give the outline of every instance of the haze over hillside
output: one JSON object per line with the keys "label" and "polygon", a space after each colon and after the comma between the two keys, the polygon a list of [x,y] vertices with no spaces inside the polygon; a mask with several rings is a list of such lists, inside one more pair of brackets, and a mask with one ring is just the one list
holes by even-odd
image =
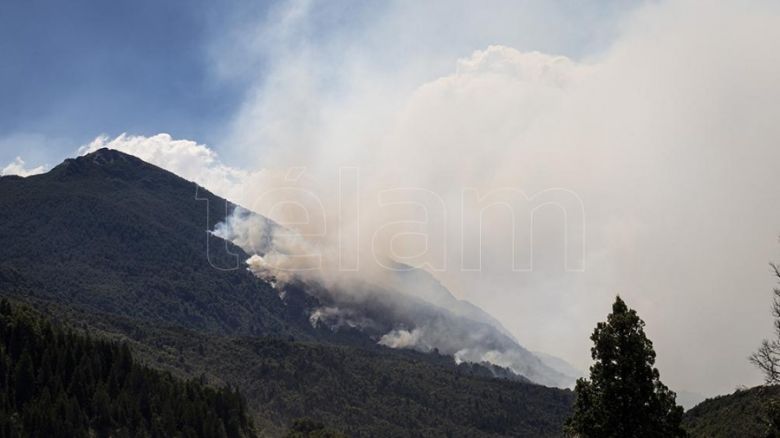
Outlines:
{"label": "haze over hillside", "polygon": [[[410,271],[403,275],[417,275],[417,286],[435,285],[440,306],[395,289],[368,284],[346,296],[365,298],[346,303],[322,284],[291,281],[283,285],[253,275],[244,263],[251,255],[210,232],[237,207],[182,178],[121,152],[103,149],[60,164],[47,173],[25,178],[0,176],[0,217],[7,231],[0,236],[0,292],[31,304],[72,324],[82,323],[101,334],[128,340],[139,355],[155,365],[184,376],[206,375],[218,382],[227,382],[242,388],[254,415],[265,430],[284,430],[297,417],[314,417],[345,430],[376,431],[411,427],[394,414],[398,402],[406,403],[405,412],[426,412],[429,419],[413,428],[459,431],[480,435],[512,431],[522,436],[554,435],[568,409],[572,393],[530,384],[528,379],[550,385],[566,379],[503,333],[497,322],[475,307],[454,299],[426,273]],[[425,346],[391,345],[382,341],[400,331],[434,330],[425,337]],[[463,351],[478,348],[513,355],[506,363],[489,364],[490,356],[463,357]],[[451,394],[431,399],[409,388],[446,385]],[[359,402],[361,421],[353,422],[339,406],[356,404],[355,397],[372,399]],[[476,411],[461,417],[435,407],[439,402]],[[320,398],[325,392],[343,398],[325,405]],[[266,253],[275,250],[271,238]]]}

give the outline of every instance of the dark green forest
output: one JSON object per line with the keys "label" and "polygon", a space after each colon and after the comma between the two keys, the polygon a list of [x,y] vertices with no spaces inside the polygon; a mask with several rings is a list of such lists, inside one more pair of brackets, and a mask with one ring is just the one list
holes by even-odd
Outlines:
{"label": "dark green forest", "polygon": [[25,307],[13,306],[5,298],[0,303],[0,437],[89,437],[246,437],[255,436],[243,399],[239,392],[229,387],[218,389],[206,386],[195,380],[183,381],[163,372],[140,365],[133,357],[127,345],[98,339],[53,325]]}
{"label": "dark green forest", "polygon": [[732,394],[708,399],[686,412],[683,423],[691,437],[726,438],[734,437],[755,438],[763,438],[768,436],[767,432],[768,426],[766,406],[769,401],[780,399],[780,386],[760,386],[748,389],[739,389]]}
{"label": "dark green forest", "polygon": [[[406,350],[374,351],[352,346],[266,337],[215,336],[181,329],[134,326],[127,339],[131,347],[144,362],[183,377],[205,375],[210,383],[220,385],[227,383],[240,388],[254,419],[258,434],[280,436],[298,420],[306,418],[349,436],[453,436],[464,437],[487,436],[511,436],[530,437],[559,436],[573,398],[572,392],[523,382],[494,378],[489,369],[483,366],[463,363],[457,366],[449,356],[427,354]],[[115,336],[126,324],[96,319],[92,314],[70,314],[67,319],[86,325],[107,336]]]}

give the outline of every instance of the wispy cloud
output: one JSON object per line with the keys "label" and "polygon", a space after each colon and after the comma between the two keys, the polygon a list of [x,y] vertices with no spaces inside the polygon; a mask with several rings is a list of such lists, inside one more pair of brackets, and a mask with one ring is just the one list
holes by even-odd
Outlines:
{"label": "wispy cloud", "polygon": [[0,176],[13,175],[17,175],[23,177],[44,173],[48,167],[44,165],[28,168],[24,160],[20,157],[16,157],[12,162],[8,164],[0,170]]}

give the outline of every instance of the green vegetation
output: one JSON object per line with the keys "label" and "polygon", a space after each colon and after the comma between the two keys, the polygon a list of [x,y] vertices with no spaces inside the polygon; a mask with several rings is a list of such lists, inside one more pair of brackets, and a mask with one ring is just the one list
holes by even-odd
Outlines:
{"label": "green vegetation", "polygon": [[127,345],[98,340],[57,327],[40,318],[28,309],[12,306],[4,298],[0,303],[0,437],[86,437],[90,436],[143,437],[243,437],[255,436],[241,395],[231,388],[215,389],[196,381],[181,381],[168,374],[139,365],[133,358]]}
{"label": "green vegetation", "polygon": [[585,438],[620,438],[681,437],[686,433],[680,426],[684,409],[676,405],[674,393],[661,383],[658,370],[654,368],[655,354],[651,342],[644,333],[644,323],[633,309],[629,309],[622,299],[618,296],[606,321],[599,323],[590,339],[595,343],[591,351],[595,363],[590,368],[590,380],[582,379],[578,380],[575,391],[576,397],[573,416],[566,423],[566,431],[568,435]]}
{"label": "green vegetation", "polygon": [[294,422],[290,431],[285,436],[285,438],[344,438],[344,435],[340,434],[340,433],[327,428],[321,423],[319,423],[310,419],[300,419],[295,421]]}
{"label": "green vegetation", "polygon": [[749,389],[736,390],[733,394],[715,397],[704,401],[685,413],[683,424],[691,438],[729,438],[733,437],[750,438],[765,438],[773,436],[767,432],[768,424],[766,408],[771,402],[780,398],[780,386],[761,386]]}
{"label": "green vegetation", "polygon": [[259,410],[279,413],[288,418],[310,417],[352,436],[407,436],[413,433],[425,436],[445,435],[458,436],[523,436],[532,437],[559,436],[564,418],[570,410],[571,393],[530,384],[472,376],[454,366],[448,368],[425,361],[375,353],[356,348],[253,339],[242,342],[244,348],[252,348],[257,359],[244,364],[259,382],[245,382],[241,387],[259,406]]}
{"label": "green vegetation", "polygon": [[[684,426],[691,437],[722,438],[737,436],[747,438],[780,438],[780,288],[774,288],[771,310],[775,320],[775,335],[773,339],[764,339],[757,351],[750,357],[750,361],[764,374],[766,385],[747,389],[740,389],[730,395],[721,396],[706,400],[688,411],[684,417]],[[780,268],[774,264],[770,264],[776,278],[780,280]]]}
{"label": "green vegetation", "polygon": [[[177,329],[135,327],[128,342],[144,362],[183,376],[201,376],[217,386],[228,383],[241,389],[259,434],[263,436],[282,436],[297,418],[308,418],[349,436],[455,436],[463,437],[502,436],[534,437],[560,436],[564,419],[569,414],[573,396],[571,391],[493,378],[485,367],[471,364],[456,365],[450,357],[428,355],[407,350],[367,349],[350,346],[274,338],[218,336]],[[83,319],[89,327],[99,327],[104,334],[118,333],[121,325],[93,319]]]}

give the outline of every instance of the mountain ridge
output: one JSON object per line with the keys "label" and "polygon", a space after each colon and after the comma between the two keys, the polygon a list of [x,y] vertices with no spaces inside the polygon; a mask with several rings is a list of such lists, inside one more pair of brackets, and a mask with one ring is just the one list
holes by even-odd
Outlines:
{"label": "mountain ridge", "polygon": [[[516,381],[499,367],[464,363],[457,365],[452,358],[438,353],[386,348],[359,330],[334,331],[313,326],[306,311],[321,304],[306,289],[300,291],[298,303],[284,302],[275,289],[236,263],[250,256],[240,248],[209,233],[237,207],[188,180],[118,151],[99,151],[89,155],[67,160],[47,173],[24,178],[0,177],[0,220],[6,226],[0,237],[0,294],[27,302],[63,320],[88,327],[99,335],[126,340],[147,364],[193,378],[202,374],[215,381],[239,385],[248,398],[259,425],[272,435],[280,434],[295,418],[309,414],[350,434],[375,435],[387,429],[402,437],[422,429],[436,435],[449,431],[455,436],[557,436],[572,401],[571,392]],[[320,392],[331,392],[335,398],[323,399]],[[441,394],[441,399],[426,394]]]}
{"label": "mountain ridge", "polygon": [[[125,190],[128,186],[149,192],[166,187],[180,187],[168,197],[181,202],[160,202],[153,199],[142,205],[131,196],[120,197],[109,205],[102,205],[103,195],[90,194],[90,199],[82,199],[77,209],[81,212],[102,206],[104,210],[117,208],[130,217],[145,211],[145,223],[155,222],[158,234],[182,234],[183,228],[188,230],[184,239],[178,239],[182,246],[189,246],[189,258],[200,267],[199,283],[210,281],[215,277],[227,277],[245,283],[242,300],[246,301],[255,292],[264,298],[259,309],[271,308],[262,318],[252,318],[258,307],[251,304],[244,305],[241,312],[243,321],[232,321],[230,317],[236,313],[218,309],[222,316],[204,315],[205,301],[195,305],[198,309],[185,309],[176,315],[161,311],[151,317],[188,324],[210,325],[213,329],[255,334],[291,335],[304,338],[341,338],[344,333],[333,336],[312,324],[304,323],[324,305],[318,305],[317,300],[339,298],[335,296],[311,298],[302,295],[293,306],[277,298],[280,292],[266,282],[250,277],[243,262],[258,251],[270,250],[273,230],[282,229],[271,220],[215,195],[203,187],[132,155],[108,148],[102,148],[83,156],[67,159],[46,173],[18,181],[56,180],[60,183],[100,180],[100,185],[111,192]],[[355,288],[371,287],[389,295],[405,296],[419,305],[403,304],[407,309],[420,309],[419,298],[445,313],[429,312],[420,316],[421,321],[432,318],[450,322],[448,331],[461,326],[468,331],[480,334],[478,344],[458,346],[438,335],[433,341],[438,345],[422,345],[422,351],[428,351],[435,347],[461,360],[479,363],[492,362],[539,383],[551,386],[571,387],[576,377],[562,373],[540,357],[523,348],[511,334],[494,318],[473,304],[457,299],[429,273],[418,269],[405,269],[388,279],[393,282],[392,287],[380,285],[354,285]],[[269,230],[263,242],[243,250],[238,246],[223,240],[212,231],[224,224],[238,211],[243,211]],[[385,324],[387,334],[399,330],[411,330],[420,325],[419,321],[412,324]],[[195,216],[196,204],[206,213],[201,224],[180,219]],[[206,245],[198,249],[195,233],[205,232]],[[458,342],[473,342],[471,334],[463,331]],[[483,351],[480,345],[491,341],[498,349]],[[164,293],[176,292],[176,286],[164,285]],[[111,310],[112,303],[104,303],[95,310]],[[197,258],[199,250],[206,255],[207,265]],[[383,300],[385,310],[390,310],[392,301]],[[160,215],[175,206],[174,215]],[[216,267],[219,272],[209,273],[207,267]],[[351,312],[364,312],[364,308],[351,308]],[[212,294],[205,302],[212,302],[216,299]],[[146,239],[151,247],[156,239]],[[221,321],[221,327],[215,327],[215,321]],[[310,285],[309,291],[321,289]],[[355,340],[357,334],[352,334],[350,343]],[[379,337],[373,337],[373,342],[380,342]],[[486,330],[482,324],[495,328]],[[134,229],[133,235],[142,235]]]}

